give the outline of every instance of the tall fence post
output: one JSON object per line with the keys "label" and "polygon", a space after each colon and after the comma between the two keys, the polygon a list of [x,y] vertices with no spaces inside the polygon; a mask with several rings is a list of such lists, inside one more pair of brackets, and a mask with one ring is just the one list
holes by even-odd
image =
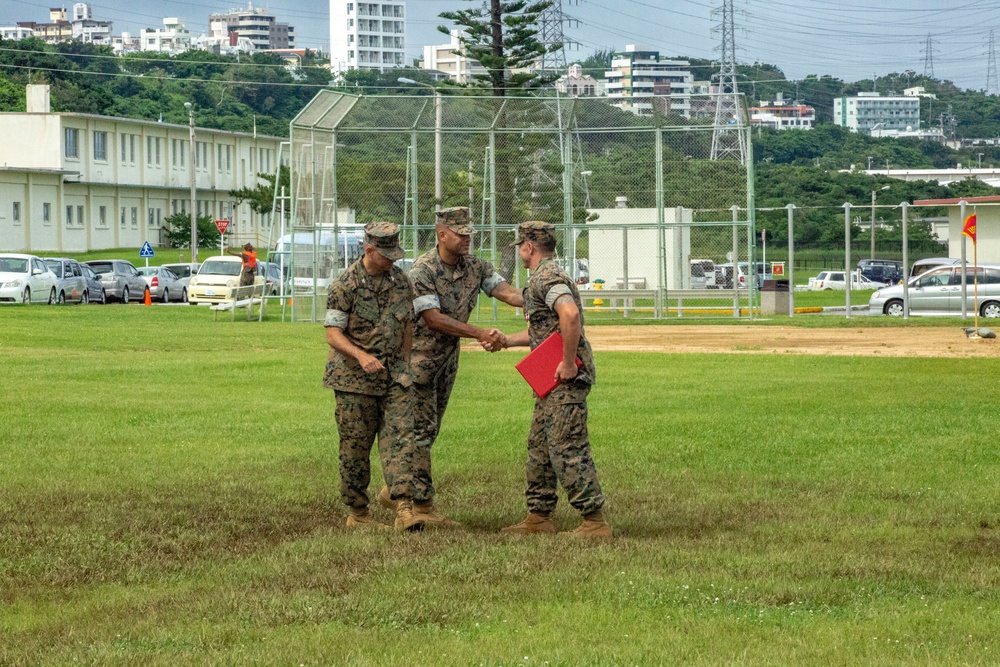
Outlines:
{"label": "tall fence post", "polygon": [[845,296],[846,316],[849,320],[851,316],[851,289],[852,275],[850,266],[851,258],[851,223],[850,214],[852,205],[849,203],[844,203],[845,247]]}
{"label": "tall fence post", "polygon": [[788,271],[789,293],[789,307],[788,314],[790,318],[794,316],[794,217],[795,205],[790,203],[786,206],[787,212],[788,242]]}
{"label": "tall fence post", "polygon": [[[734,317],[740,317],[739,298],[739,293],[738,228],[738,206],[734,205],[731,207],[732,221],[732,270],[733,292],[733,313]],[[747,286],[749,292],[749,282]]]}
{"label": "tall fence post", "polygon": [[908,291],[909,273],[908,250],[908,211],[910,204],[904,201],[901,205],[902,211],[902,236],[903,290],[903,316],[904,320],[909,320],[909,298]]}
{"label": "tall fence post", "polygon": [[[961,246],[961,295],[962,301],[961,316],[964,321],[968,316],[967,310],[966,265],[967,261],[966,246],[966,235],[960,234]],[[964,228],[964,223],[967,213],[967,203],[964,199],[959,202],[960,206],[960,228]]]}
{"label": "tall fence post", "polygon": [[[663,176],[663,138],[661,129],[657,127],[655,131],[656,169],[656,208],[658,236],[658,253],[659,281],[658,279],[659,302],[662,306],[666,304],[667,276],[667,260]],[[661,308],[657,307],[656,319],[661,317]]]}

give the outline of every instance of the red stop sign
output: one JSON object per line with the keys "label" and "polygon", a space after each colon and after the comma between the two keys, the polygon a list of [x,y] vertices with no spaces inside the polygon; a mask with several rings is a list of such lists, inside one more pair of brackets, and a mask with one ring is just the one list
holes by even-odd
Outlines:
{"label": "red stop sign", "polygon": [[220,234],[224,234],[227,230],[229,226],[231,221],[227,219],[218,219],[214,221],[214,222]]}

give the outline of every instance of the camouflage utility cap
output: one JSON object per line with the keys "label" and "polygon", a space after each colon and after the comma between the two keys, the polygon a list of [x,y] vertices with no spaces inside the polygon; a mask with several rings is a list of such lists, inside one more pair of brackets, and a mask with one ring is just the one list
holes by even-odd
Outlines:
{"label": "camouflage utility cap", "polygon": [[470,235],[474,232],[474,228],[469,219],[469,207],[452,207],[454,208],[443,209],[436,212],[436,222],[445,226],[454,232],[461,235]]}
{"label": "camouflage utility cap", "polygon": [[555,242],[556,238],[555,233],[555,227],[551,223],[540,221],[527,221],[520,224],[517,229],[517,237],[513,245],[520,245],[526,241],[541,242]]}
{"label": "camouflage utility cap", "polygon": [[365,242],[373,246],[383,256],[394,261],[403,258],[405,254],[399,244],[399,227],[394,223],[383,221],[369,222],[365,227]]}

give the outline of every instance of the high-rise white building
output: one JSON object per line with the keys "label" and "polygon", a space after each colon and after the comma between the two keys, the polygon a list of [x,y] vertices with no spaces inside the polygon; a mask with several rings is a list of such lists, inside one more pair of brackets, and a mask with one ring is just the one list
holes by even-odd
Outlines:
{"label": "high-rise white building", "polygon": [[356,2],[352,0],[330,0],[331,69],[336,74],[351,69],[376,69],[381,71],[406,65],[405,52],[405,30],[406,8],[405,0],[381,0],[377,2]]}
{"label": "high-rise white building", "polygon": [[834,124],[859,132],[875,136],[889,136],[880,134],[890,130],[905,131],[919,128],[920,114],[920,96],[882,96],[876,92],[859,92],[857,96],[834,98]]}
{"label": "high-rise white building", "polygon": [[222,14],[209,15],[209,38],[225,42],[234,33],[238,36],[232,40],[232,45],[236,44],[239,38],[248,38],[256,50],[295,48],[295,36],[294,27],[286,23],[279,23],[274,15],[270,14],[266,8],[254,8],[251,2],[247,9],[234,9]]}
{"label": "high-rise white building", "polygon": [[615,54],[612,59],[611,70],[605,72],[607,97],[620,99],[614,105],[639,115],[652,115],[654,102],[664,106],[660,111],[676,113],[689,118],[691,111],[691,92],[693,77],[689,69],[689,62],[685,60],[671,60],[661,57],[658,51],[634,45],[627,45],[625,52]]}

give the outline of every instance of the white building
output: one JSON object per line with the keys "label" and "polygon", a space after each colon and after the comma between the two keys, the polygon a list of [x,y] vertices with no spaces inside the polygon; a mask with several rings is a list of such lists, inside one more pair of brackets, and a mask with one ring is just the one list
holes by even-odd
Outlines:
{"label": "white building", "polygon": [[876,92],[860,92],[857,96],[834,98],[834,124],[878,137],[878,130],[912,131],[914,127],[919,129],[920,119],[920,96],[882,96]]}
{"label": "white building", "polygon": [[253,8],[252,3],[245,9],[234,9],[222,14],[209,15],[209,37],[218,40],[228,40],[231,33],[235,33],[241,38],[248,38],[256,50],[295,48],[295,38],[294,27],[286,23],[281,23],[264,8]]}
{"label": "white building", "polygon": [[775,130],[799,129],[808,130],[813,128],[815,121],[815,109],[811,106],[799,104],[789,104],[784,101],[782,93],[778,93],[774,102],[762,101],[759,107],[750,107],[748,111],[752,127],[768,127]]}
{"label": "white building", "polygon": [[653,100],[644,98],[656,97],[657,104],[665,105],[658,111],[690,117],[691,107],[691,89],[693,80],[688,61],[663,59],[657,51],[628,44],[624,53],[614,54],[610,70],[605,72],[605,86],[607,97],[622,100],[614,105],[639,115],[651,115],[653,111]]}
{"label": "white building", "polygon": [[582,66],[578,64],[574,64],[568,67],[568,73],[554,82],[554,86],[560,93],[572,96],[600,97],[604,95],[604,82],[583,73]]}
{"label": "white building", "polygon": [[141,44],[140,49],[144,51],[152,51],[173,54],[189,51],[192,47],[192,38],[184,23],[176,17],[163,18],[163,30],[148,28],[141,33]]}
{"label": "white building", "polygon": [[[188,126],[77,113],[50,113],[48,105],[48,85],[29,86],[27,113],[0,113],[0,132],[6,139],[0,146],[0,251],[81,252],[94,249],[140,247],[145,242],[162,246],[164,219],[172,214],[190,210],[190,143]],[[228,191],[258,185],[257,172],[274,173],[281,138],[197,128],[194,152],[198,214],[230,219],[237,238],[264,245],[270,232],[271,217],[254,214],[246,203],[237,207]]]}
{"label": "white building", "polygon": [[378,2],[357,2],[345,0],[330,0],[330,12],[331,70],[335,75],[351,69],[376,69],[381,71],[406,65],[405,48],[405,31],[406,5],[405,0],[382,0]]}
{"label": "white building", "polygon": [[465,46],[460,42],[461,30],[451,30],[449,43],[440,45],[428,46],[423,46],[423,59],[420,63],[420,69],[432,70],[444,73],[449,80],[459,83],[468,83],[473,80],[473,76],[486,74],[487,70],[476,60],[467,57]]}
{"label": "white building", "polygon": [[14,26],[0,26],[0,39],[18,41],[24,39],[29,38],[34,36],[34,29],[27,26],[18,25]]}
{"label": "white building", "polygon": [[71,22],[72,28],[72,38],[87,43],[110,45],[112,38],[112,21],[98,21],[93,19],[90,5],[83,3],[77,3],[73,5]]}

